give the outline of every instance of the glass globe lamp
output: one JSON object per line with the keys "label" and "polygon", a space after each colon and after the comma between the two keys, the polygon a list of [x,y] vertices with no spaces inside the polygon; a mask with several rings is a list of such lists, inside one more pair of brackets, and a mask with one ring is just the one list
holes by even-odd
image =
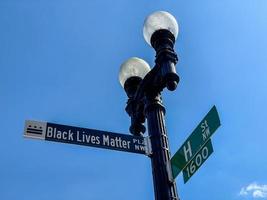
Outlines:
{"label": "glass globe lamp", "polygon": [[125,84],[127,80],[131,78],[136,79],[140,79],[141,81],[150,70],[150,68],[149,64],[145,61],[141,59],[136,57],[133,57],[127,60],[121,65],[119,73],[119,81],[122,87],[125,88]]}
{"label": "glass globe lamp", "polygon": [[177,22],[173,15],[165,11],[158,11],[149,15],[146,19],[144,23],[143,32],[144,37],[146,42],[151,46],[151,38],[153,34],[154,33],[159,30],[167,30],[171,32],[175,38],[176,39],[178,35],[179,29],[178,23]]}

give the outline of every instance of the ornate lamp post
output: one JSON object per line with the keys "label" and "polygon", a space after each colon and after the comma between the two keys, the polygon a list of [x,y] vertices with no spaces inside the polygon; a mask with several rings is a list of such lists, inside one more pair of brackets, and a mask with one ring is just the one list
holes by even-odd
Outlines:
{"label": "ornate lamp post", "polygon": [[130,132],[136,136],[142,136],[145,132],[146,129],[144,124],[147,119],[148,134],[150,138],[152,150],[151,160],[154,186],[155,200],[179,200],[175,181],[172,179],[170,169],[170,154],[167,134],[164,120],[165,110],[162,102],[161,93],[164,88],[166,88],[171,91],[175,90],[179,81],[175,66],[178,60],[177,56],[174,50],[174,44],[178,34],[178,25],[175,19],[169,12],[159,11],[153,13],[146,18],[144,25],[143,32],[146,42],[154,48],[156,52],[155,66],[150,70],[149,66],[144,60],[134,57],[129,59],[121,65],[119,76],[119,80],[128,97],[126,111],[131,118]]}

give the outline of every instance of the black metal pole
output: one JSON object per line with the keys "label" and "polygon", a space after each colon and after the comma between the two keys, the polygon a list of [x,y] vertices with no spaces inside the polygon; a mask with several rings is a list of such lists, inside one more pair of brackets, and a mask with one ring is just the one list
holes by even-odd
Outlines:
{"label": "black metal pole", "polygon": [[170,180],[168,173],[168,166],[170,159],[170,154],[167,134],[165,126],[165,119],[164,121],[165,110],[164,105],[163,107],[160,93],[151,92],[146,94],[145,110],[146,118],[147,118],[148,132],[151,141],[152,153],[151,160],[153,177],[154,187],[155,200],[177,200],[179,199],[176,187],[176,184],[174,180]]}
{"label": "black metal pole", "polygon": [[142,79],[135,77],[128,78],[124,84],[124,88],[129,98],[126,109],[127,112],[131,118],[130,132],[134,135],[142,135],[145,131],[144,123],[146,117],[148,128],[148,133],[151,143],[152,150],[151,159],[154,188],[155,200],[179,200],[175,182],[171,176],[170,155],[168,140],[164,119],[165,111],[161,98],[161,91],[165,88],[171,91],[175,90],[179,81],[179,77],[176,72],[175,66],[178,60],[178,58],[173,48],[174,47],[175,39],[174,35],[169,30],[161,29],[155,32],[154,32],[151,38],[151,44],[156,52],[156,66]]}

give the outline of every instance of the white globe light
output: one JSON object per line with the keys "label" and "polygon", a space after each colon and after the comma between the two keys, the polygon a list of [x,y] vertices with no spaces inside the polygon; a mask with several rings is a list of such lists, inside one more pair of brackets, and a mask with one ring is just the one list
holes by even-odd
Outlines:
{"label": "white globe light", "polygon": [[146,74],[150,71],[150,67],[148,63],[141,59],[136,57],[132,57],[123,63],[120,68],[119,77],[119,81],[122,87],[124,87],[124,85],[127,79],[131,77],[137,77],[144,78]]}
{"label": "white globe light", "polygon": [[158,11],[149,15],[146,19],[144,23],[143,32],[144,37],[146,41],[150,46],[152,44],[150,43],[151,37],[155,31],[162,29],[164,29],[168,30],[174,35],[175,39],[177,38],[179,30],[178,24],[175,18],[169,13],[165,11]]}

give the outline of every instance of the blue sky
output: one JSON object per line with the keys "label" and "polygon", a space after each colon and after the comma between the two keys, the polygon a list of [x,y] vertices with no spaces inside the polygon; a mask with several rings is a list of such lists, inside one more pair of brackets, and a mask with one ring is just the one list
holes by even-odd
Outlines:
{"label": "blue sky", "polygon": [[212,138],[214,152],[197,173],[184,186],[181,174],[177,179],[177,186],[181,200],[193,199],[236,200],[267,199],[266,121],[267,117],[267,64],[266,60],[267,46],[267,4],[266,0],[184,1],[157,0],[153,1],[97,0],[56,0],[52,1],[36,0],[0,0],[0,119],[1,129],[0,152],[0,199],[11,200],[50,200],[86,200],[118,199],[137,200],[154,199],[150,161],[146,156],[94,148],[25,139],[23,135],[24,121],[28,119],[38,120],[128,134],[129,119],[125,111],[126,96],[118,81],[118,73],[120,64],[130,57],[135,56],[145,59],[152,67],[154,60],[154,51],[145,42],[142,34],[143,22],[146,16],[157,10],[166,10],[175,16],[180,26],[180,30],[175,48],[180,58],[176,67],[181,79],[178,89],[174,92],[163,91],[163,98],[167,110],[166,121],[171,152],[175,152],[213,105],[217,105],[222,125]]}

